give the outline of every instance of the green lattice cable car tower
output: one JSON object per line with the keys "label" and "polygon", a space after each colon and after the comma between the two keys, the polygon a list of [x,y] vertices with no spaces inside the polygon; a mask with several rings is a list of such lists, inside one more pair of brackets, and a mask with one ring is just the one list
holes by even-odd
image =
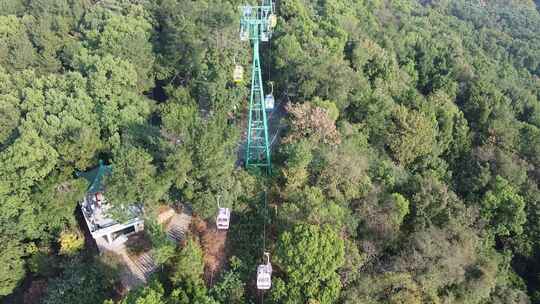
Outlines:
{"label": "green lattice cable car tower", "polygon": [[264,0],[261,6],[253,6],[247,5],[239,7],[242,13],[240,25],[240,39],[243,41],[250,41],[252,45],[253,55],[250,102],[249,105],[249,120],[247,136],[246,157],[245,162],[246,168],[253,167],[265,167],[269,174],[271,170],[270,148],[266,110],[266,106],[264,100],[263,85],[259,52],[260,43],[269,41],[272,34],[272,30],[276,23],[276,17],[274,13],[274,5],[272,1]]}

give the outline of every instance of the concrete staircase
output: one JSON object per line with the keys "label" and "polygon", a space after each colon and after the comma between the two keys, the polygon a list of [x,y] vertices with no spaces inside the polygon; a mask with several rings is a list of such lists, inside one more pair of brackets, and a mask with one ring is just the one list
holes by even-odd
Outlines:
{"label": "concrete staircase", "polygon": [[174,242],[179,242],[184,238],[185,232],[180,226],[174,225],[167,231],[167,235],[170,240]]}
{"label": "concrete staircase", "polygon": [[171,219],[168,224],[166,228],[168,238],[176,243],[180,242],[184,238],[185,234],[189,227],[191,220],[191,216],[186,214],[175,214]]}
{"label": "concrete staircase", "polygon": [[[158,266],[152,256],[151,251],[145,252],[137,256],[130,256],[123,245],[122,248],[117,248],[115,252],[121,255],[126,267],[124,271],[120,275],[123,286],[128,290],[129,290],[146,283],[150,276],[157,270]],[[183,213],[181,214],[176,213],[167,220],[168,222],[166,228],[166,232],[169,239],[174,242],[177,243],[184,239],[184,237],[189,228],[191,220],[191,216]]]}
{"label": "concrete staircase", "polygon": [[151,274],[155,272],[157,268],[157,266],[150,252],[145,252],[137,257],[131,258],[134,268],[136,276],[145,282],[149,278]]}
{"label": "concrete staircase", "polygon": [[157,266],[150,252],[145,252],[138,256],[130,256],[126,253],[122,254],[125,265],[126,266],[125,271],[122,272],[121,276],[121,280],[124,287],[128,290],[146,283],[151,274],[157,270]]}

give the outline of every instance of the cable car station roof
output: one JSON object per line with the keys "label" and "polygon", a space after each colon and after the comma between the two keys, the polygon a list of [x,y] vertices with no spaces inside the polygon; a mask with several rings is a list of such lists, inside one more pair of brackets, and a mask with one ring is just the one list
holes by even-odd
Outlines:
{"label": "cable car station roof", "polygon": [[85,172],[77,172],[77,176],[83,177],[91,183],[86,193],[95,193],[104,191],[103,180],[106,175],[110,175],[112,172],[112,165],[105,165],[101,159],[99,162],[99,166],[89,171]]}
{"label": "cable car station roof", "polygon": [[[86,172],[77,172],[77,176],[83,177],[89,181],[90,185],[83,199],[80,204],[83,214],[88,225],[91,234],[104,232],[115,228],[111,226],[120,225],[117,221],[110,217],[109,212],[108,212],[111,208],[103,194],[105,187],[104,183],[105,177],[112,173],[112,165],[106,165],[100,160],[98,167]],[[136,221],[140,221],[139,217],[142,212],[142,207],[135,204],[129,204],[124,210],[128,219],[130,219],[124,225]]]}

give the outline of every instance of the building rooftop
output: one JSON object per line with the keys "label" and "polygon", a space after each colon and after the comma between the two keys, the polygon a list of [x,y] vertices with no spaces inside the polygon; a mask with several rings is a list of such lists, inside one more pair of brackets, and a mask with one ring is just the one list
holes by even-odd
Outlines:
{"label": "building rooftop", "polygon": [[[95,193],[87,193],[81,204],[81,208],[89,226],[90,231],[93,232],[118,224],[118,222],[111,218],[109,213],[111,206],[106,200],[101,192]],[[142,208],[136,205],[130,205],[124,209],[129,219],[127,222],[138,219],[142,212]]]}
{"label": "building rooftop", "polygon": [[[90,185],[84,198],[81,204],[81,208],[91,233],[110,227],[119,223],[110,216],[111,206],[107,201],[103,193],[105,189],[104,182],[104,178],[112,173],[112,166],[108,165],[104,165],[101,160],[98,167],[86,172],[79,173],[76,175],[83,177],[89,181]],[[125,209],[126,217],[130,219],[127,223],[138,220],[138,218],[142,213],[142,208],[136,204],[128,205]]]}
{"label": "building rooftop", "polygon": [[99,166],[89,171],[85,172],[78,172],[77,175],[86,179],[91,183],[86,193],[95,193],[104,191],[104,187],[103,183],[104,181],[104,177],[112,173],[112,165],[105,165],[101,159],[99,162]]}

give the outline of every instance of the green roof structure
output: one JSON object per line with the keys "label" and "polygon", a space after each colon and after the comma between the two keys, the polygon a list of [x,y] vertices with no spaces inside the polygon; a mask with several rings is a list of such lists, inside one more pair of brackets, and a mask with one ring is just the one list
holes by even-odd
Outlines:
{"label": "green roof structure", "polygon": [[99,166],[89,171],[85,172],[77,172],[77,176],[82,177],[89,181],[90,185],[87,191],[88,193],[92,193],[103,192],[104,190],[103,180],[106,175],[110,175],[112,172],[112,165],[105,165],[101,159],[99,162]]}

